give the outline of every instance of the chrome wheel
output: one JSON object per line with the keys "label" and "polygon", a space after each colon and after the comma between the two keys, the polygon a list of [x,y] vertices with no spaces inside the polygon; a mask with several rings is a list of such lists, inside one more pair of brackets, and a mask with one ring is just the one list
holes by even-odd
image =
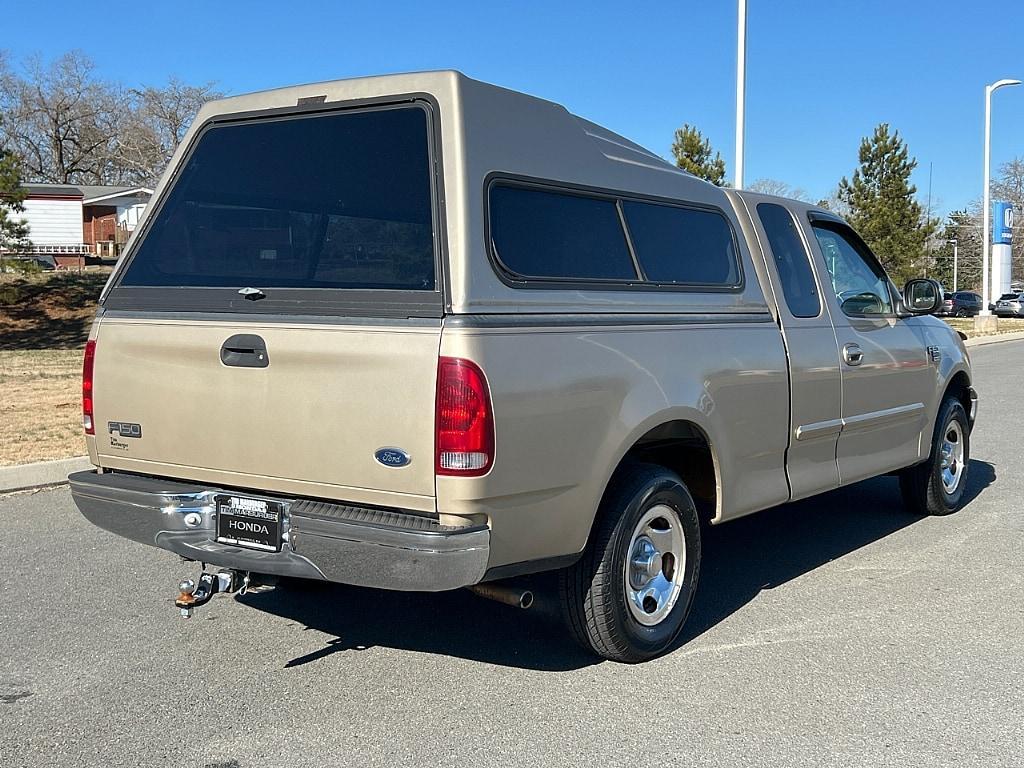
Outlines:
{"label": "chrome wheel", "polygon": [[946,494],[951,495],[957,491],[965,470],[964,461],[965,452],[963,431],[959,421],[951,420],[946,427],[940,448],[940,467],[942,484]]}
{"label": "chrome wheel", "polygon": [[641,625],[655,626],[671,613],[680,593],[685,573],[685,538],[678,515],[667,505],[656,505],[646,512],[634,529],[630,543],[625,568],[625,583],[626,601],[632,615]]}

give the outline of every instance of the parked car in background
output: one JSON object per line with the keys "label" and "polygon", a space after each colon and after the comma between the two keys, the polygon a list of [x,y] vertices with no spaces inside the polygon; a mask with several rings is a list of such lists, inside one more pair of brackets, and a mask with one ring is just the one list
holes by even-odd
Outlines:
{"label": "parked car in background", "polygon": [[0,272],[22,272],[30,270],[52,271],[56,268],[52,255],[46,254],[40,255],[8,255],[3,257],[3,260],[0,264]]}
{"label": "parked car in background", "polygon": [[959,291],[954,293],[944,292],[942,308],[939,313],[946,316],[971,317],[978,315],[983,307],[983,300],[981,296],[973,292]]}
{"label": "parked car in background", "polygon": [[996,303],[994,308],[995,314],[1001,317],[1024,317],[1024,293],[1011,293],[1007,294],[1003,294]]}
{"label": "parked car in background", "polygon": [[995,297],[989,304],[989,310],[994,313],[998,302],[1012,300],[1016,299],[1021,292],[1016,290],[1011,287],[1011,292],[1000,295],[997,300]]}

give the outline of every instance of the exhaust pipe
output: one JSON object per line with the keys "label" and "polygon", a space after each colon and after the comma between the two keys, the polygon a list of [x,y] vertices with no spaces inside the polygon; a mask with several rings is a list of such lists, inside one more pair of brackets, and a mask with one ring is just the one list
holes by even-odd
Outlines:
{"label": "exhaust pipe", "polygon": [[468,590],[482,597],[489,599],[514,607],[522,609],[528,609],[534,604],[534,596],[532,591],[493,583],[485,583],[469,586]]}

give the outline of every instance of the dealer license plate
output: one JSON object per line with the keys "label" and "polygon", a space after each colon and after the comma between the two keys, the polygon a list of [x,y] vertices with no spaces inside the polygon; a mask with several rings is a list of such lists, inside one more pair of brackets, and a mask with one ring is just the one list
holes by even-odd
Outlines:
{"label": "dealer license plate", "polygon": [[282,502],[227,494],[215,496],[217,511],[217,542],[265,551],[281,551],[281,520],[283,508]]}

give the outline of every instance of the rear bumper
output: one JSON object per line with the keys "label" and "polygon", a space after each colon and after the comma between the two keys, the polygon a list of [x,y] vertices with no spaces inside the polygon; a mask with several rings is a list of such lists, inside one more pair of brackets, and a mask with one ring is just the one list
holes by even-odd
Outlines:
{"label": "rear bumper", "polygon": [[370,509],[251,493],[284,502],[284,539],[281,552],[262,552],[216,542],[216,507],[212,497],[227,490],[194,484],[129,474],[86,471],[69,475],[73,499],[84,516],[97,526],[134,541],[168,550],[191,560],[244,571],[314,579],[386,589],[416,591],[442,591],[479,583],[486,572],[489,553],[489,529],[485,526],[459,528],[439,525],[434,519],[399,511]]}

